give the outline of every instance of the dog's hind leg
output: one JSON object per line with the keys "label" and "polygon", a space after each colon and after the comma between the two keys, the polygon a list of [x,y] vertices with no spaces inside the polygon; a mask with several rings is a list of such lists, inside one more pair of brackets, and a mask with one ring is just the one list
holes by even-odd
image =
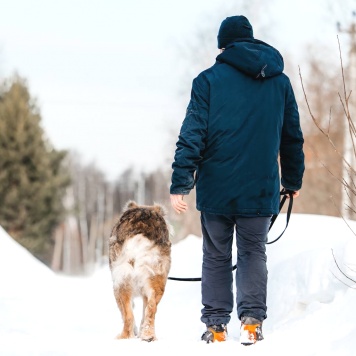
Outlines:
{"label": "dog's hind leg", "polygon": [[114,293],[117,304],[122,316],[123,322],[124,323],[122,332],[116,337],[119,339],[126,339],[135,337],[135,323],[132,304],[132,291],[130,287],[122,285],[114,288]]}
{"label": "dog's hind leg", "polygon": [[142,340],[150,342],[156,340],[155,329],[155,318],[157,310],[157,307],[163,295],[166,281],[166,279],[161,276],[155,276],[149,279],[148,284],[145,289],[145,294],[143,297],[143,317],[141,323],[139,336]]}

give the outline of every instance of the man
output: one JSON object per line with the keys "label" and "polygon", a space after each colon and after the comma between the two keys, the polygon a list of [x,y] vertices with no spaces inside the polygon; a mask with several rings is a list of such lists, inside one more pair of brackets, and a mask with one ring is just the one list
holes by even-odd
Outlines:
{"label": "man", "polygon": [[[279,212],[280,185],[298,197],[304,171],[303,135],[301,130],[298,109],[289,79],[283,72],[284,65],[282,57],[278,51],[264,42],[254,39],[252,26],[245,16],[231,16],[222,21],[218,34],[218,47],[221,51],[212,67],[202,72],[193,81],[191,97],[179,136],[173,164],[172,183],[170,189],[172,207],[178,213],[184,212],[189,208],[183,198],[196,184],[197,208],[201,213],[201,221],[203,238],[202,301],[203,306],[201,320],[208,328],[201,338],[206,341],[224,341],[227,336],[227,327],[233,307],[232,243],[235,228],[237,246],[236,295],[237,314],[241,322],[240,342],[248,346],[262,339],[262,322],[267,316],[266,296],[267,292],[266,242],[271,216]],[[280,159],[281,180],[279,174],[278,155]]]}

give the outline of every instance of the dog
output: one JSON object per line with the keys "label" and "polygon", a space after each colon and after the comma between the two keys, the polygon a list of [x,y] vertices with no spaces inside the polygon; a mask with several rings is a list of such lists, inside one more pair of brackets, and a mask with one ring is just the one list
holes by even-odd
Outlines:
{"label": "dog", "polygon": [[[113,283],[114,295],[123,320],[123,329],[116,339],[126,339],[138,336],[142,340],[150,342],[156,340],[155,329],[155,318],[158,305],[164,293],[167,280],[171,265],[171,243],[170,238],[173,232],[171,227],[165,218],[166,210],[162,205],[145,206],[139,205],[134,201],[129,201],[126,205],[120,218],[113,228],[109,242],[109,264]],[[133,312],[133,300],[137,297],[142,297],[143,303],[143,313],[138,335]]]}

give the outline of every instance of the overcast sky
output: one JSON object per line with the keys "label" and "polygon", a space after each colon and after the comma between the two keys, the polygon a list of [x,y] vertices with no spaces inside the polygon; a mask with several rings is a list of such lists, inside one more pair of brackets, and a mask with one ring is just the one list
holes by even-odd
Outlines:
{"label": "overcast sky", "polygon": [[[237,9],[231,15],[242,13],[239,6],[243,1],[225,0],[125,0],[63,0],[59,1],[37,0],[0,0],[0,77],[8,77],[16,71],[28,81],[31,94],[37,98],[42,116],[42,124],[52,144],[59,149],[69,149],[77,151],[82,155],[84,162],[94,162],[112,180],[131,164],[139,170],[148,170],[163,165],[166,169],[170,158],[172,137],[167,133],[171,130],[177,135],[189,98],[189,90],[184,97],[178,96],[182,79],[182,61],[179,55],[178,45],[193,40],[198,28],[209,28],[217,33],[223,15],[230,9]],[[273,39],[271,44],[277,47],[283,56],[287,50],[295,57],[307,57],[303,43],[323,40],[336,43],[336,25],[326,26],[325,0],[273,0],[268,10],[257,6],[255,11],[259,24],[252,23],[255,29],[255,37],[262,40]],[[212,46],[216,51],[210,60],[212,65],[218,52],[215,40]],[[256,0],[249,1],[257,4]]]}

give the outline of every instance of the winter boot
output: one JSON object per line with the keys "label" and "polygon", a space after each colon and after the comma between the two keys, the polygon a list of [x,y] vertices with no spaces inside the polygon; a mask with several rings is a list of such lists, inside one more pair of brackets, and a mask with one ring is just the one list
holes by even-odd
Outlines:
{"label": "winter boot", "polygon": [[259,341],[263,340],[262,327],[262,321],[256,319],[252,317],[242,317],[241,320],[240,339],[240,343],[246,346],[254,344],[258,341]]}
{"label": "winter boot", "polygon": [[217,341],[221,342],[222,341],[226,341],[227,337],[227,328],[225,324],[222,324],[218,325],[214,325],[208,326],[206,331],[204,333],[201,338],[201,340],[205,341],[208,343]]}

